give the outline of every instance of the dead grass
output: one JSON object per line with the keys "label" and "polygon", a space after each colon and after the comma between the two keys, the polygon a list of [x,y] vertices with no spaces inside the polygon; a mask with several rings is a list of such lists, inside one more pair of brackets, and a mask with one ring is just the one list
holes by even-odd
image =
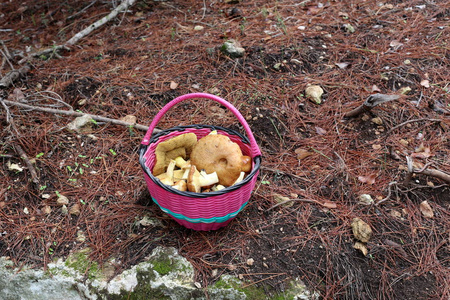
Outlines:
{"label": "dead grass", "polygon": [[[413,161],[450,173],[449,151],[449,5],[446,1],[428,2],[410,1],[381,5],[375,1],[329,2],[320,7],[313,1],[296,2],[291,0],[273,2],[253,0],[236,4],[243,14],[235,19],[226,16],[233,6],[215,1],[193,1],[138,2],[132,10],[112,24],[87,38],[60,59],[33,60],[31,72],[13,87],[1,91],[1,97],[7,98],[17,87],[31,105],[62,105],[41,91],[52,91],[75,109],[117,119],[129,114],[135,115],[141,124],[148,124],[164,104],[179,95],[196,91],[216,93],[234,104],[248,120],[263,153],[263,169],[249,205],[227,228],[214,232],[193,232],[178,226],[151,203],[138,162],[137,152],[143,133],[132,129],[99,123],[92,132],[99,140],[65,131],[67,117],[9,108],[18,132],[7,122],[4,107],[1,116],[0,255],[9,256],[18,265],[45,266],[53,259],[85,247],[93,248],[92,259],[102,262],[117,256],[116,272],[141,261],[158,245],[173,246],[195,266],[197,280],[206,286],[225,273],[240,275],[254,285],[266,284],[268,297],[283,290],[290,278],[300,278],[325,299],[448,299],[450,294],[449,259],[449,184],[429,176],[415,174],[408,185],[389,185],[394,182],[402,183],[407,175],[405,156],[416,152],[421,144],[430,148],[431,157]],[[53,40],[63,41],[110,10],[110,4],[99,2],[68,21],[67,17],[88,4],[72,1],[57,4],[26,2],[2,4],[1,28],[10,28],[3,39],[10,52],[24,51],[25,46],[50,46]],[[220,125],[236,129],[240,128],[230,113],[216,114],[218,106],[208,102],[194,101],[178,105],[158,124],[162,128],[199,123]],[[374,91],[395,95],[405,86],[412,89],[404,98],[375,107],[371,112],[345,121],[344,114],[357,107]],[[369,254],[365,256],[355,249],[350,224],[355,216],[370,224],[375,234],[368,244]],[[23,163],[14,145],[20,145],[34,163],[41,185],[32,184],[27,168],[19,173],[8,171],[7,162]],[[229,59],[216,48],[227,38],[237,38],[247,50],[244,59]],[[307,84],[319,84],[325,92],[321,106],[314,104],[303,96]],[[79,215],[64,214],[56,203],[57,191],[70,199],[69,208],[77,203],[81,207]],[[377,201],[387,198],[391,186],[391,197],[378,206],[358,204],[358,195],[369,194]],[[432,219],[424,218],[418,207],[422,200],[427,200],[435,212]],[[160,219],[161,225],[143,227],[136,224],[145,215]],[[271,209],[276,204],[275,193],[298,201]],[[314,154],[299,161],[294,151],[300,147]],[[331,209],[301,199],[335,203],[338,207]],[[371,175],[376,179],[373,184],[362,183],[357,177]],[[0,71],[4,74],[11,68],[5,63]],[[180,85],[174,90],[169,89],[172,80]],[[351,24],[356,32],[350,33],[344,24]],[[205,26],[203,31],[193,31],[195,25]],[[248,257],[255,260],[253,267],[246,264]],[[14,65],[21,57],[15,56],[9,60]],[[371,121],[376,117],[382,121],[379,125]],[[338,63],[349,64],[344,69]]]}

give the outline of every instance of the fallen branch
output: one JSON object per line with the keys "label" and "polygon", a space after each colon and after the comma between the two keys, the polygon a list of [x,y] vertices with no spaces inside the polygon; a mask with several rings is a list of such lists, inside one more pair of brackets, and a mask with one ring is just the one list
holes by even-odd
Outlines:
{"label": "fallen branch", "polygon": [[352,118],[357,116],[365,112],[369,111],[378,105],[387,102],[399,99],[401,97],[398,95],[389,95],[377,93],[378,94],[373,94],[368,97],[363,104],[349,112],[345,113],[344,117],[347,118]]}
{"label": "fallen branch", "polygon": [[136,0],[123,0],[121,4],[111,11],[111,13],[97,21],[92,24],[86,28],[76,34],[63,45],[68,46],[72,46],[78,42],[79,40],[88,35],[93,31],[97,29],[116,17],[121,11],[125,11],[129,8],[128,7],[133,5]]}
{"label": "fallen branch", "polygon": [[[55,114],[59,114],[78,117],[85,115],[89,115],[93,119],[97,121],[104,122],[108,122],[116,125],[120,125],[135,128],[143,131],[147,131],[149,127],[148,126],[134,123],[129,123],[121,120],[113,119],[101,116],[84,113],[75,111],[71,111],[55,109],[28,105],[23,103],[0,99],[0,101],[6,104],[16,106],[27,109],[37,111],[45,112]],[[160,132],[162,130],[155,129],[153,133]]]}
{"label": "fallen branch", "polygon": [[[16,151],[20,156],[27,166],[31,176],[34,183],[37,184],[39,183],[39,178],[35,169],[33,165],[29,159],[27,154],[25,152],[20,145],[15,145],[14,147]],[[4,108],[6,112],[6,119],[7,123],[11,125],[11,127],[15,130],[17,135],[20,136],[20,134],[14,122],[14,120],[10,113],[8,108],[2,98],[0,98],[0,102]]]}
{"label": "fallen branch", "polygon": [[58,45],[44,50],[32,53],[18,62],[21,64],[33,57],[40,57],[41,55],[45,55],[50,54],[58,57],[59,56],[57,52],[61,50],[70,50],[70,47],[76,44],[80,40],[110,21],[116,17],[121,11],[125,11],[137,1],[135,0],[123,0],[121,4],[119,5],[106,16],[95,22],[90,25],[76,34],[62,45]]}
{"label": "fallen branch", "polygon": [[31,68],[27,63],[26,65],[25,65],[19,69],[14,69],[5,74],[0,81],[0,88],[6,88],[12,85],[14,81],[24,76],[29,72]]}
{"label": "fallen branch", "polygon": [[405,181],[405,185],[411,179],[413,174],[421,174],[437,178],[449,184],[450,184],[450,174],[444,172],[436,169],[428,169],[428,167],[433,163],[429,163],[425,165],[422,169],[418,169],[414,168],[413,163],[413,161],[411,157],[407,156],[407,164],[408,172],[406,180]]}

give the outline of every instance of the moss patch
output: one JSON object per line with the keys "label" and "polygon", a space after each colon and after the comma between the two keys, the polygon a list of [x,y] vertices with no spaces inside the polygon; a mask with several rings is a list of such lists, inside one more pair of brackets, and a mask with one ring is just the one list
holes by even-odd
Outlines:
{"label": "moss patch", "polygon": [[222,276],[222,278],[215,283],[214,287],[218,289],[233,289],[244,294],[248,300],[256,300],[265,299],[268,297],[265,293],[263,288],[259,288],[255,285],[245,286],[245,284],[238,279],[233,277],[226,276]]}
{"label": "moss patch", "polygon": [[87,248],[73,254],[69,256],[65,262],[65,266],[74,270],[82,274],[86,274],[88,279],[95,279],[99,277],[100,272],[98,263],[89,259],[89,254],[91,250]]}

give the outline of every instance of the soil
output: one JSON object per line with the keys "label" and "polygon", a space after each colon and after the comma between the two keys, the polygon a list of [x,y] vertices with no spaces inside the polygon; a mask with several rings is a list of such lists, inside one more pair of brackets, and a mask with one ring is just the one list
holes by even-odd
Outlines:
{"label": "soil", "polygon": [[[31,71],[0,93],[1,98],[36,106],[79,111],[115,119],[135,115],[138,123],[148,125],[164,105],[176,97],[191,92],[215,93],[235,105],[249,124],[262,153],[262,165],[256,186],[246,208],[225,228],[209,232],[194,231],[178,225],[151,201],[138,160],[138,148],[145,133],[136,129],[97,121],[89,135],[66,130],[72,117],[2,105],[0,119],[0,255],[7,256],[19,266],[45,267],[51,260],[90,246],[92,259],[101,262],[117,257],[116,273],[145,259],[159,245],[174,247],[195,266],[196,278],[204,287],[215,282],[223,274],[232,274],[264,289],[268,300],[283,293],[292,278],[299,278],[312,290],[317,291],[322,299],[450,299],[450,187],[445,178],[422,174],[421,169],[450,172],[449,28],[450,4],[446,1],[296,1],[234,1],[140,0],[123,13],[67,50],[30,59]],[[76,33],[109,13],[117,1],[23,1],[1,2],[2,75],[21,66],[19,62],[26,54],[64,43]],[[161,129],[193,124],[219,125],[243,132],[243,126],[223,107],[210,101],[194,100],[172,107],[157,126]],[[387,102],[348,120],[343,117],[374,93],[403,95],[399,100]],[[350,224],[358,217],[372,228],[366,255],[354,247],[357,241]],[[233,59],[219,50],[227,39],[239,40],[246,55]],[[324,91],[320,105],[305,95],[307,85],[319,85]],[[21,148],[36,171],[38,184],[34,182]],[[59,194],[68,197],[68,214],[57,201]],[[367,206],[359,201],[361,194],[370,194],[374,202]],[[141,226],[144,215],[159,220],[155,225]],[[406,156],[413,157],[415,175],[408,172]],[[423,200],[428,203],[434,216],[425,216]],[[298,158],[299,149],[309,154]],[[10,168],[17,163],[22,170]]]}

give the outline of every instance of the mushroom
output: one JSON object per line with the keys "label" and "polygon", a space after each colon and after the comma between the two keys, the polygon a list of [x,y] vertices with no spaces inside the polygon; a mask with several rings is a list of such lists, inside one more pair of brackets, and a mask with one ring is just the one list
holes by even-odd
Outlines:
{"label": "mushroom", "polygon": [[192,165],[190,169],[190,170],[187,182],[187,187],[189,191],[193,192],[200,193],[202,187],[211,186],[220,181],[219,180],[219,179],[216,172],[215,172],[208,174],[204,171],[199,172],[196,167],[195,165]]}
{"label": "mushroom", "polygon": [[181,191],[186,191],[187,189],[187,185],[185,180],[180,180],[178,181],[172,186],[173,188],[178,190]]}
{"label": "mushroom", "polygon": [[172,160],[178,157],[186,158],[191,152],[197,142],[197,136],[193,133],[185,133],[161,142],[156,146],[155,152],[156,160],[155,165],[153,168],[153,175],[157,176],[165,172],[166,168],[170,162]]}
{"label": "mushroom", "polygon": [[245,175],[245,172],[241,172],[239,176],[233,184],[234,185],[240,182],[244,179]]}
{"label": "mushroom", "polygon": [[242,171],[247,173],[251,171],[252,167],[252,158],[249,156],[242,156]]}
{"label": "mushroom", "polygon": [[210,134],[199,139],[190,156],[191,164],[196,166],[199,169],[203,169],[208,173],[217,172],[220,184],[226,186],[231,186],[238,178],[241,172],[247,170],[251,170],[251,158],[244,156],[238,144],[230,140],[228,136],[217,134]]}

